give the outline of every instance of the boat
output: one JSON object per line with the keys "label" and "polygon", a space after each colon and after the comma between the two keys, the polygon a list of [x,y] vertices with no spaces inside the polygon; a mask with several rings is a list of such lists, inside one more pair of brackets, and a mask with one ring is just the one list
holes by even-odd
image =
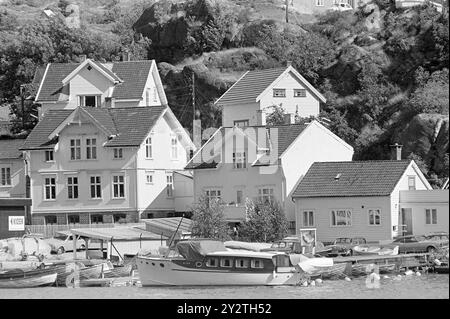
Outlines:
{"label": "boat", "polygon": [[7,279],[0,279],[0,288],[30,288],[44,286],[53,285],[55,282],[57,277],[57,273],[46,273],[42,274],[36,274],[31,276],[23,277],[15,277]]}
{"label": "boat", "polygon": [[362,264],[356,263],[352,265],[351,273],[353,277],[363,276],[367,275],[371,273],[375,266],[374,264]]}
{"label": "boat", "polygon": [[386,247],[383,248],[379,246],[357,245],[359,246],[354,246],[352,249],[353,255],[398,255],[399,248],[398,246],[392,247],[394,248]]}
{"label": "boat", "polygon": [[32,277],[38,275],[42,275],[54,273],[58,273],[64,266],[53,266],[49,267],[43,267],[32,269],[20,269],[22,268],[4,270],[0,270],[0,280],[6,279],[23,278]]}
{"label": "boat", "polygon": [[303,272],[307,273],[309,276],[314,277],[330,278],[341,277],[345,277],[344,273],[348,263],[337,263],[335,264],[332,258],[321,257],[319,258],[310,258],[304,255],[291,255],[291,260],[293,264],[297,264]]}
{"label": "boat", "polygon": [[130,263],[128,264],[119,266],[117,265],[112,267],[112,270],[110,266],[110,269],[104,272],[104,277],[107,278],[125,277],[130,276],[133,269],[133,265]]}
{"label": "boat", "polygon": [[393,272],[397,269],[397,265],[394,263],[390,263],[392,264],[380,264],[378,265],[379,273],[389,273]]}
{"label": "boat", "polygon": [[347,267],[347,263],[338,263],[331,266],[326,269],[324,269],[321,275],[321,277],[325,279],[330,278],[339,278],[346,277],[345,271]]}
{"label": "boat", "polygon": [[239,250],[227,250],[222,241],[212,240],[184,240],[178,242],[175,247],[176,251],[172,251],[166,256],[138,255],[136,259],[139,278],[142,286],[204,286],[243,285],[247,286],[264,285],[294,285],[298,283],[300,274],[290,262],[289,254],[277,252],[259,252]]}
{"label": "boat", "polygon": [[76,272],[77,272],[78,280],[91,279],[97,279],[101,277],[103,271],[109,268],[103,263],[101,263],[90,266],[86,266],[79,262],[74,263],[70,263],[58,268],[57,273],[58,274],[56,282],[57,286],[69,286],[69,282],[71,282],[73,278],[69,276]]}

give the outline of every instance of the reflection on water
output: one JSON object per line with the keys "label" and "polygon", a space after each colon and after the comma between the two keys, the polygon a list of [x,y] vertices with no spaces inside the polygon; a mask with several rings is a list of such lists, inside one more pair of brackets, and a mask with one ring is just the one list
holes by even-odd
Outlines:
{"label": "reflection on water", "polygon": [[402,276],[401,280],[395,279],[395,275],[388,278],[380,278],[380,289],[370,289],[366,287],[366,278],[360,278],[347,282],[343,280],[333,281],[325,281],[320,285],[313,287],[285,286],[269,287],[265,286],[253,287],[172,287],[168,288],[148,287],[143,288],[134,286],[128,287],[93,288],[62,288],[50,287],[26,289],[0,289],[0,298],[17,298],[32,299],[45,297],[58,299],[65,298],[94,298],[143,299],[197,299],[216,299],[223,298],[227,299],[272,298],[307,299],[340,298],[361,299],[381,299],[392,298],[413,299],[449,298],[449,274],[431,274],[419,277],[415,276]]}

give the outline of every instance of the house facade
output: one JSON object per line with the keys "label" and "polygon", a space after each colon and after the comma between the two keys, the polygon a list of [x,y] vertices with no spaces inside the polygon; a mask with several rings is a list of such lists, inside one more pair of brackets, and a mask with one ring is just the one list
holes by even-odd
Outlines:
{"label": "house facade", "polygon": [[246,219],[245,206],[246,199],[276,200],[281,204],[294,231],[295,208],[290,196],[296,185],[312,163],[319,160],[324,161],[351,161],[353,154],[353,148],[338,137],[317,121],[306,124],[290,124],[274,126],[221,127],[193,157],[185,168],[194,171],[194,202],[204,195],[210,199],[220,199],[225,205],[225,218],[230,222],[240,222]]}
{"label": "house facade", "polygon": [[290,0],[289,6],[294,9],[300,13],[307,14],[322,14],[332,9],[335,4],[339,4],[343,3],[348,4],[354,9],[355,9],[371,1],[369,0]]}
{"label": "house facade", "polygon": [[89,107],[78,107],[74,109],[53,109],[46,111],[42,119],[28,137],[21,149],[26,152],[27,172],[31,179],[32,215],[33,224],[66,224],[111,223],[123,219],[129,222],[135,222],[142,218],[164,216],[175,211],[174,171],[182,170],[187,162],[189,151],[193,146],[189,137],[167,105],[146,107],[99,108]]}
{"label": "house facade", "polygon": [[266,125],[266,117],[274,111],[273,106],[281,106],[285,111],[289,123],[293,123],[295,115],[302,117],[318,116],[320,111],[320,103],[325,103],[326,99],[300,74],[290,65],[286,67],[262,70],[248,71],[214,103],[222,108],[222,127],[243,126],[262,126]]}
{"label": "house facade", "polygon": [[25,164],[22,152],[18,149],[24,144],[25,139],[0,139],[0,197],[22,198],[26,197],[26,185]]}
{"label": "house facade", "polygon": [[401,195],[403,191],[428,191],[432,189],[430,185],[414,161],[406,160],[393,160],[389,161],[365,161],[314,163],[308,171],[293,193],[292,198],[295,203],[296,225],[296,231],[306,228],[317,228],[317,239],[321,241],[330,242],[339,237],[363,237],[370,241],[390,240],[397,236],[402,235],[406,217],[401,212]]}
{"label": "house facade", "polygon": [[38,78],[34,80],[38,85],[35,102],[41,105],[39,112],[40,119],[49,110],[72,110],[79,106],[85,107],[109,108],[142,107],[167,105],[167,101],[155,61],[153,60],[116,62],[112,63],[102,63],[88,59],[80,63],[48,63],[44,69],[37,70]]}

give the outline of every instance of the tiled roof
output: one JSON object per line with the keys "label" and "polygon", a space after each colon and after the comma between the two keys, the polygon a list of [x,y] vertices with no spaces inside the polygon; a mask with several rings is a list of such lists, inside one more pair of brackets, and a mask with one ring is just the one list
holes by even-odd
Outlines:
{"label": "tiled roof", "polygon": [[0,139],[0,159],[14,159],[21,158],[23,153],[19,150],[22,145],[23,145],[25,140],[23,139]]}
{"label": "tiled roof", "polygon": [[[112,67],[108,67],[98,62],[94,62],[110,75],[117,80],[121,80],[124,82],[116,85],[112,95],[113,98],[122,99],[134,99],[141,98],[143,93],[152,62],[152,60],[140,61],[116,62],[112,64]],[[47,72],[43,80],[41,89],[38,98],[39,101],[58,101],[62,88],[62,80],[65,78],[81,64],[79,63],[50,63]],[[38,68],[37,72],[41,72],[43,70]]]}
{"label": "tiled roof", "polygon": [[397,161],[391,160],[383,161],[359,161],[337,162],[315,162],[310,168],[297,187],[292,196],[305,198],[312,197],[342,197],[365,196],[387,196],[391,194],[395,186],[398,182],[411,162],[410,160],[405,160]]}
{"label": "tiled roof", "polygon": [[95,64],[110,76],[116,81],[120,82],[121,81],[122,81],[111,69],[106,67],[106,66],[99,62],[95,61],[93,61]]}
{"label": "tiled roof", "polygon": [[282,68],[277,68],[261,70],[249,71],[241,78],[226,92],[220,98],[216,103],[221,104],[231,103],[236,102],[256,102],[256,98],[273,82],[286,70],[286,66]]}
{"label": "tiled roof", "polygon": [[[132,146],[139,146],[147,135],[166,107],[160,106],[156,107],[111,108],[100,108],[96,109],[92,108],[82,108],[92,116],[94,120],[115,136],[103,146],[107,147]],[[58,141],[54,140],[50,141],[48,137],[74,110],[49,110],[27,138],[22,149],[40,149],[51,148]]]}
{"label": "tiled roof", "polygon": [[[277,143],[277,152],[280,156],[294,141],[303,131],[309,124],[285,124],[287,125],[265,126],[253,126],[245,127],[243,131],[245,134],[245,129],[249,128],[258,129],[270,129],[269,131],[271,135],[267,141],[267,143],[270,139],[273,141],[274,135],[275,137],[274,129],[276,129]],[[199,151],[186,167],[186,169],[216,168],[218,164],[221,160],[219,156],[211,159],[207,162],[202,162],[201,157],[201,151]],[[223,138],[225,135],[225,130],[230,128],[222,127],[220,133],[218,132]],[[202,147],[204,147],[208,144],[214,143],[215,139],[213,138],[207,143]],[[254,164],[255,166],[266,165],[257,162]],[[250,137],[246,135],[248,138],[252,139],[255,137]],[[240,128],[235,127],[234,129],[240,130]],[[259,135],[255,134],[256,139]],[[263,146],[258,144],[261,148]],[[272,143],[272,145],[276,144],[272,142]],[[257,143],[259,141],[254,141]],[[222,146],[222,150],[224,149]]]}

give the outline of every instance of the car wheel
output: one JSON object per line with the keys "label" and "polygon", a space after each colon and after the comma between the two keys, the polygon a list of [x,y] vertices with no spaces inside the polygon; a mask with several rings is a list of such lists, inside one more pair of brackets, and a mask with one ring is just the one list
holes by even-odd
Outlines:
{"label": "car wheel", "polygon": [[436,248],[432,246],[428,246],[430,247],[427,247],[427,252],[430,253],[435,253],[436,252]]}
{"label": "car wheel", "polygon": [[63,254],[65,251],[64,247],[60,247],[57,249],[57,254],[60,255],[58,254]]}

